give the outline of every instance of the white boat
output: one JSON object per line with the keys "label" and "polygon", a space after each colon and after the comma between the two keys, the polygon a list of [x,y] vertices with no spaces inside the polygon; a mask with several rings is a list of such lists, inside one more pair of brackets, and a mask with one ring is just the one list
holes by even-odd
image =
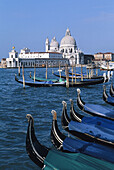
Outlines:
{"label": "white boat", "polygon": [[100,68],[102,70],[106,70],[113,71],[114,69],[114,63],[108,63],[107,65],[105,64],[106,65],[101,65]]}

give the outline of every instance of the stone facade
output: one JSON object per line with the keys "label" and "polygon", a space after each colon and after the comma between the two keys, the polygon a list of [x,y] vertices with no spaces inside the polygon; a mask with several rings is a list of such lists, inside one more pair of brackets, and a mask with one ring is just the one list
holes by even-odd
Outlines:
{"label": "stone facade", "polygon": [[77,48],[77,45],[75,39],[72,37],[69,29],[67,29],[66,32],[65,36],[62,39],[60,43],[60,46],[55,37],[52,39],[50,43],[49,44],[49,39],[47,38],[45,43],[46,47],[46,52],[53,52],[51,51],[57,52],[61,52],[63,56],[63,58],[67,58],[68,59],[70,64],[72,65],[73,63],[73,65],[78,64],[84,64],[84,55],[82,51]]}
{"label": "stone facade", "polygon": [[94,54],[94,59],[97,60],[102,60],[100,61],[104,60],[109,61],[114,61],[114,53],[110,52],[103,53],[99,52],[99,53]]}

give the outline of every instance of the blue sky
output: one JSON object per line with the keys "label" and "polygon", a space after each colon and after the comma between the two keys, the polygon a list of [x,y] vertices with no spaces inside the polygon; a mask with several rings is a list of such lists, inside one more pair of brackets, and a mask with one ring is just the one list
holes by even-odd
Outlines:
{"label": "blue sky", "polygon": [[45,51],[45,41],[47,36],[51,42],[51,39],[55,36],[59,43],[64,36],[67,28],[70,28],[71,34],[75,39],[79,48],[86,54],[93,54],[97,52],[114,52],[114,0],[0,0],[0,58],[7,57],[9,52],[12,48],[13,45],[19,53],[22,48],[27,47],[32,51]]}

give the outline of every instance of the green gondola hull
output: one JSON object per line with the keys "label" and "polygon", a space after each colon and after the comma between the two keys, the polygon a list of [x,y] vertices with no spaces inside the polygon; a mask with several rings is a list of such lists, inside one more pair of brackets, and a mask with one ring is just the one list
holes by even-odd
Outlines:
{"label": "green gondola hull", "polygon": [[[42,82],[47,81],[51,81],[55,83],[56,82],[61,82],[63,80],[61,79],[48,79],[37,77],[35,77],[35,81],[41,81]],[[31,77],[32,80],[34,80],[34,77]]]}
{"label": "green gondola hull", "polygon": [[96,169],[94,170],[99,169],[114,169],[114,164],[104,161],[88,156],[80,153],[64,153],[54,150],[50,150],[47,155],[45,160],[44,161],[45,168],[44,168],[45,170],[54,169],[73,169],[77,170],[82,169],[87,169],[91,170]]}

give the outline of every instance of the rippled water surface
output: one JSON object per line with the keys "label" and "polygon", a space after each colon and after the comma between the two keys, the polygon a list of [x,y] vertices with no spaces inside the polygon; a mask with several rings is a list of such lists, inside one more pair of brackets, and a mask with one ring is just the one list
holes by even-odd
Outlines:
{"label": "rippled water surface", "polygon": [[[57,111],[57,115],[59,128],[63,131],[61,125],[61,119],[60,121],[62,110],[62,102],[64,99],[67,103],[68,112],[69,114],[70,103],[69,99],[72,98],[74,102],[75,108],[77,111],[83,114],[76,106],[76,99],[77,95],[76,88],[77,87],[68,89],[64,87],[43,87],[37,88],[31,87],[27,87],[23,89],[22,85],[17,83],[14,77],[17,73],[17,69],[0,69],[0,169],[21,169],[19,168],[26,169],[38,169],[38,167],[31,161],[26,152],[26,147],[25,143],[28,123],[26,118],[26,114],[32,114],[34,121],[35,130],[37,138],[40,142],[48,147],[52,146],[50,139],[50,135],[52,119],[51,110],[53,109]],[[102,99],[103,83],[98,85],[93,85],[85,87],[81,87],[81,95],[83,100],[90,103],[100,104],[111,108],[113,107],[105,103]],[[45,77],[45,68],[36,68],[36,72],[39,77]],[[35,69],[25,69],[25,79],[29,79],[29,72]],[[54,77],[55,78],[52,74],[52,70],[51,67],[48,71],[48,78]],[[107,85],[107,91],[109,91],[110,85],[110,81]]]}

